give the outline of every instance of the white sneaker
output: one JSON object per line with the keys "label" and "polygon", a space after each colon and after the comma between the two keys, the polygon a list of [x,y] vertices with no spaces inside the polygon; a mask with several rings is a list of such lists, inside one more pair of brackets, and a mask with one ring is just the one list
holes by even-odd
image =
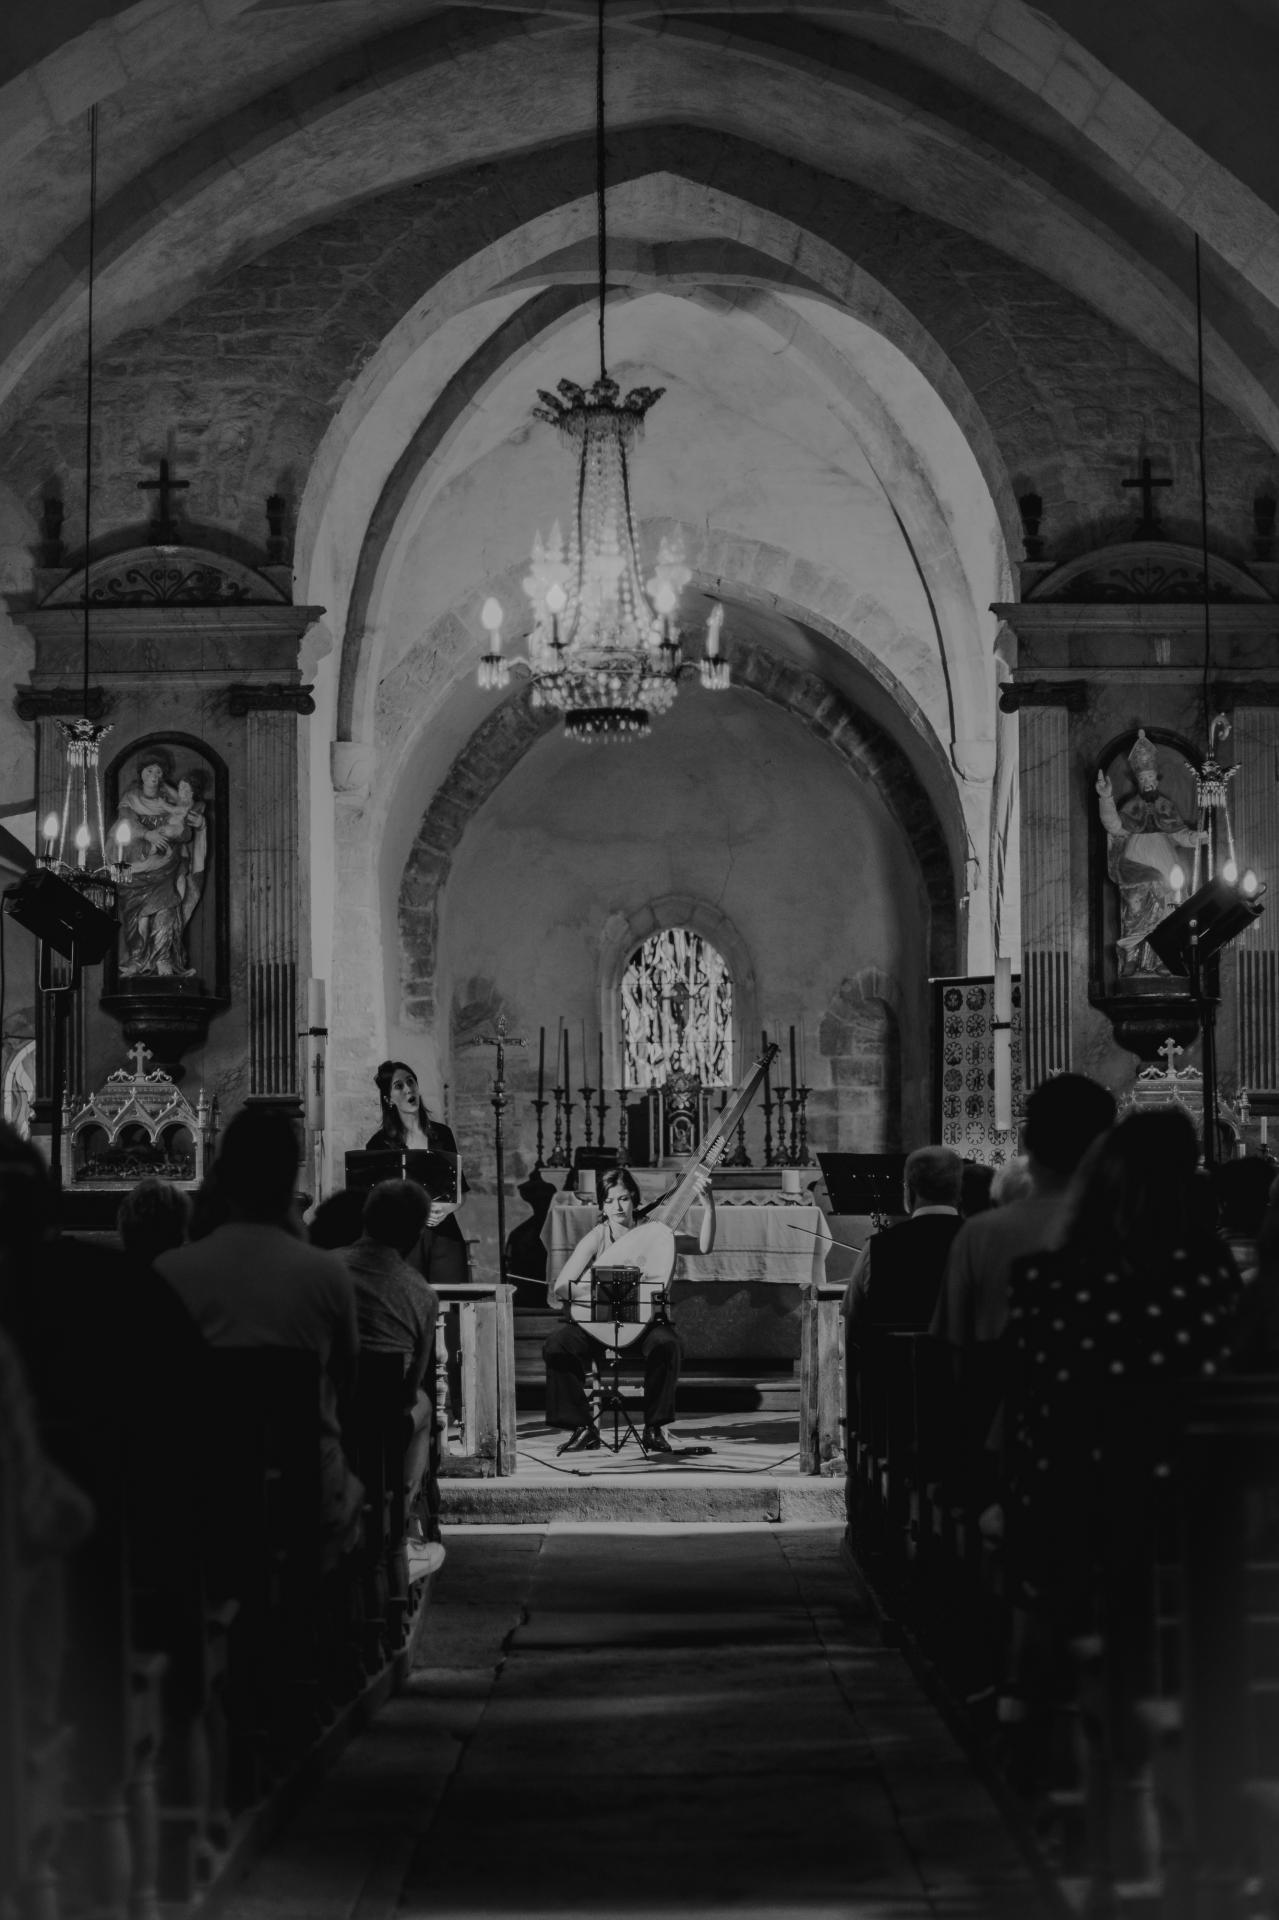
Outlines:
{"label": "white sneaker", "polygon": [[445,1560],[445,1549],[442,1543],[430,1541],[409,1541],[406,1548],[406,1554],[410,1581],[418,1581],[436,1572]]}

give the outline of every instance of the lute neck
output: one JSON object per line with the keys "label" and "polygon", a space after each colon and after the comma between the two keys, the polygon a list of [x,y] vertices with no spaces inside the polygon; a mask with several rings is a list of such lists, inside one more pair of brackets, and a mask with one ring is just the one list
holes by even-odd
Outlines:
{"label": "lute neck", "polygon": [[776,1044],[770,1044],[756,1061],[750,1073],[716,1120],[696,1153],[689,1158],[672,1188],[647,1211],[646,1218],[666,1223],[673,1230],[678,1226],[693,1199],[698,1172],[711,1170],[720,1160],[733,1133],[748,1109],[769,1066],[779,1050]]}

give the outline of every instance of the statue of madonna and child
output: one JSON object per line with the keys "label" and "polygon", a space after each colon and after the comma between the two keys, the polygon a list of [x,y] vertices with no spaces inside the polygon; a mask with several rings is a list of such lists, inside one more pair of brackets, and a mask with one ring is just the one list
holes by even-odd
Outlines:
{"label": "statue of madonna and child", "polygon": [[121,794],[110,835],[118,838],[121,825],[129,828],[121,855],[129,876],[118,892],[118,909],[122,932],[120,977],[192,977],[197,970],[187,963],[186,932],[203,892],[208,850],[207,803],[203,796],[203,773],[197,769],[176,776],[168,754],[149,748],[144,751],[134,779]]}

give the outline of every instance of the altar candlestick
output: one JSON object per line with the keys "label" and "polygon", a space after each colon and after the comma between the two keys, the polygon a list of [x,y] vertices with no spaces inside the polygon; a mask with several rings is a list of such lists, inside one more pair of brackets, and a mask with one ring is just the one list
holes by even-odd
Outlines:
{"label": "altar candlestick", "polygon": [[[602,1096],[604,1085],[604,1049],[602,1028],[598,1036],[598,1061],[597,1084]],[[601,1130],[601,1145],[603,1144]]]}
{"label": "altar candlestick", "polygon": [[790,1071],[791,1084],[792,1090],[799,1085],[797,1069],[796,1042],[796,1027],[792,1024],[789,1029]]}
{"label": "altar candlestick", "polygon": [[801,1070],[801,1082],[806,1085],[808,1077],[807,1068],[806,1030],[804,1017],[801,1012],[799,1027],[799,1062]]}
{"label": "altar candlestick", "polygon": [[540,1026],[539,1031],[539,1051],[537,1089],[537,1098],[539,1102],[544,1100],[544,1069],[545,1047],[545,1026]]}
{"label": "altar candlestick", "polygon": [[567,1026],[563,1030],[563,1084],[567,1094],[571,1086],[571,1077],[569,1059],[569,1038]]}
{"label": "altar candlestick", "polygon": [[582,1073],[584,1082],[589,1080],[589,1069],[585,1020],[581,1024]]}

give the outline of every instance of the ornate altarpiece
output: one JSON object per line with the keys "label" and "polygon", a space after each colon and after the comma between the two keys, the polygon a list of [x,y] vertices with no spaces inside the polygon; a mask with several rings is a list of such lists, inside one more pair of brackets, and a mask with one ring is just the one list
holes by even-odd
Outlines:
{"label": "ornate altarpiece", "polygon": [[[298,853],[299,720],[315,709],[299,670],[300,643],[323,609],[292,605],[288,567],[253,567],[194,546],[145,545],[93,561],[86,571],[37,570],[33,595],[9,598],[13,617],[34,636],[35,665],[14,706],[36,729],[37,819],[62,805],[56,718],[80,712],[85,598],[91,606],[89,711],[111,727],[103,747],[105,802],[111,807],[147,743],[171,752],[174,772],[202,770],[209,845],[202,900],[190,923],[196,970],[125,976],[119,962],[87,972],[68,1024],[67,1083],[71,1088],[101,1085],[119,1054],[121,1024],[129,1041],[144,1043],[177,1084],[191,1055],[200,1081],[231,1108],[250,1098],[300,1111],[298,993],[307,971]],[[50,1122],[51,1011],[41,1007],[34,1131],[46,1131]]]}
{"label": "ornate altarpiece", "polygon": [[[994,607],[1005,626],[1001,649],[1011,669],[1000,704],[1019,719],[1023,1029],[1023,1073],[1028,1090],[1054,1070],[1074,1068],[1117,1086],[1134,1071],[1130,1055],[1152,1062],[1169,1036],[1188,1046],[1199,1027],[1187,984],[1169,977],[1152,987],[1120,978],[1113,959],[1117,908],[1097,806],[1096,774],[1120,767],[1142,727],[1174,771],[1177,757],[1194,762],[1204,753],[1202,568],[1197,549],[1154,538],[1118,544],[1056,566],[1035,560],[1021,566],[1022,600]],[[1241,768],[1230,795],[1239,858],[1265,878],[1279,875],[1279,794],[1272,775],[1279,746],[1279,685],[1273,672],[1279,628],[1279,564],[1265,557],[1245,567],[1209,556],[1212,656],[1208,693],[1210,710],[1226,712],[1232,724],[1231,749]],[[1279,981],[1279,917],[1271,912],[1223,956],[1220,975],[1225,1017],[1219,1025],[1219,1078],[1223,1091],[1244,1081],[1251,1089],[1279,1088],[1279,1026],[1274,1012]]]}

